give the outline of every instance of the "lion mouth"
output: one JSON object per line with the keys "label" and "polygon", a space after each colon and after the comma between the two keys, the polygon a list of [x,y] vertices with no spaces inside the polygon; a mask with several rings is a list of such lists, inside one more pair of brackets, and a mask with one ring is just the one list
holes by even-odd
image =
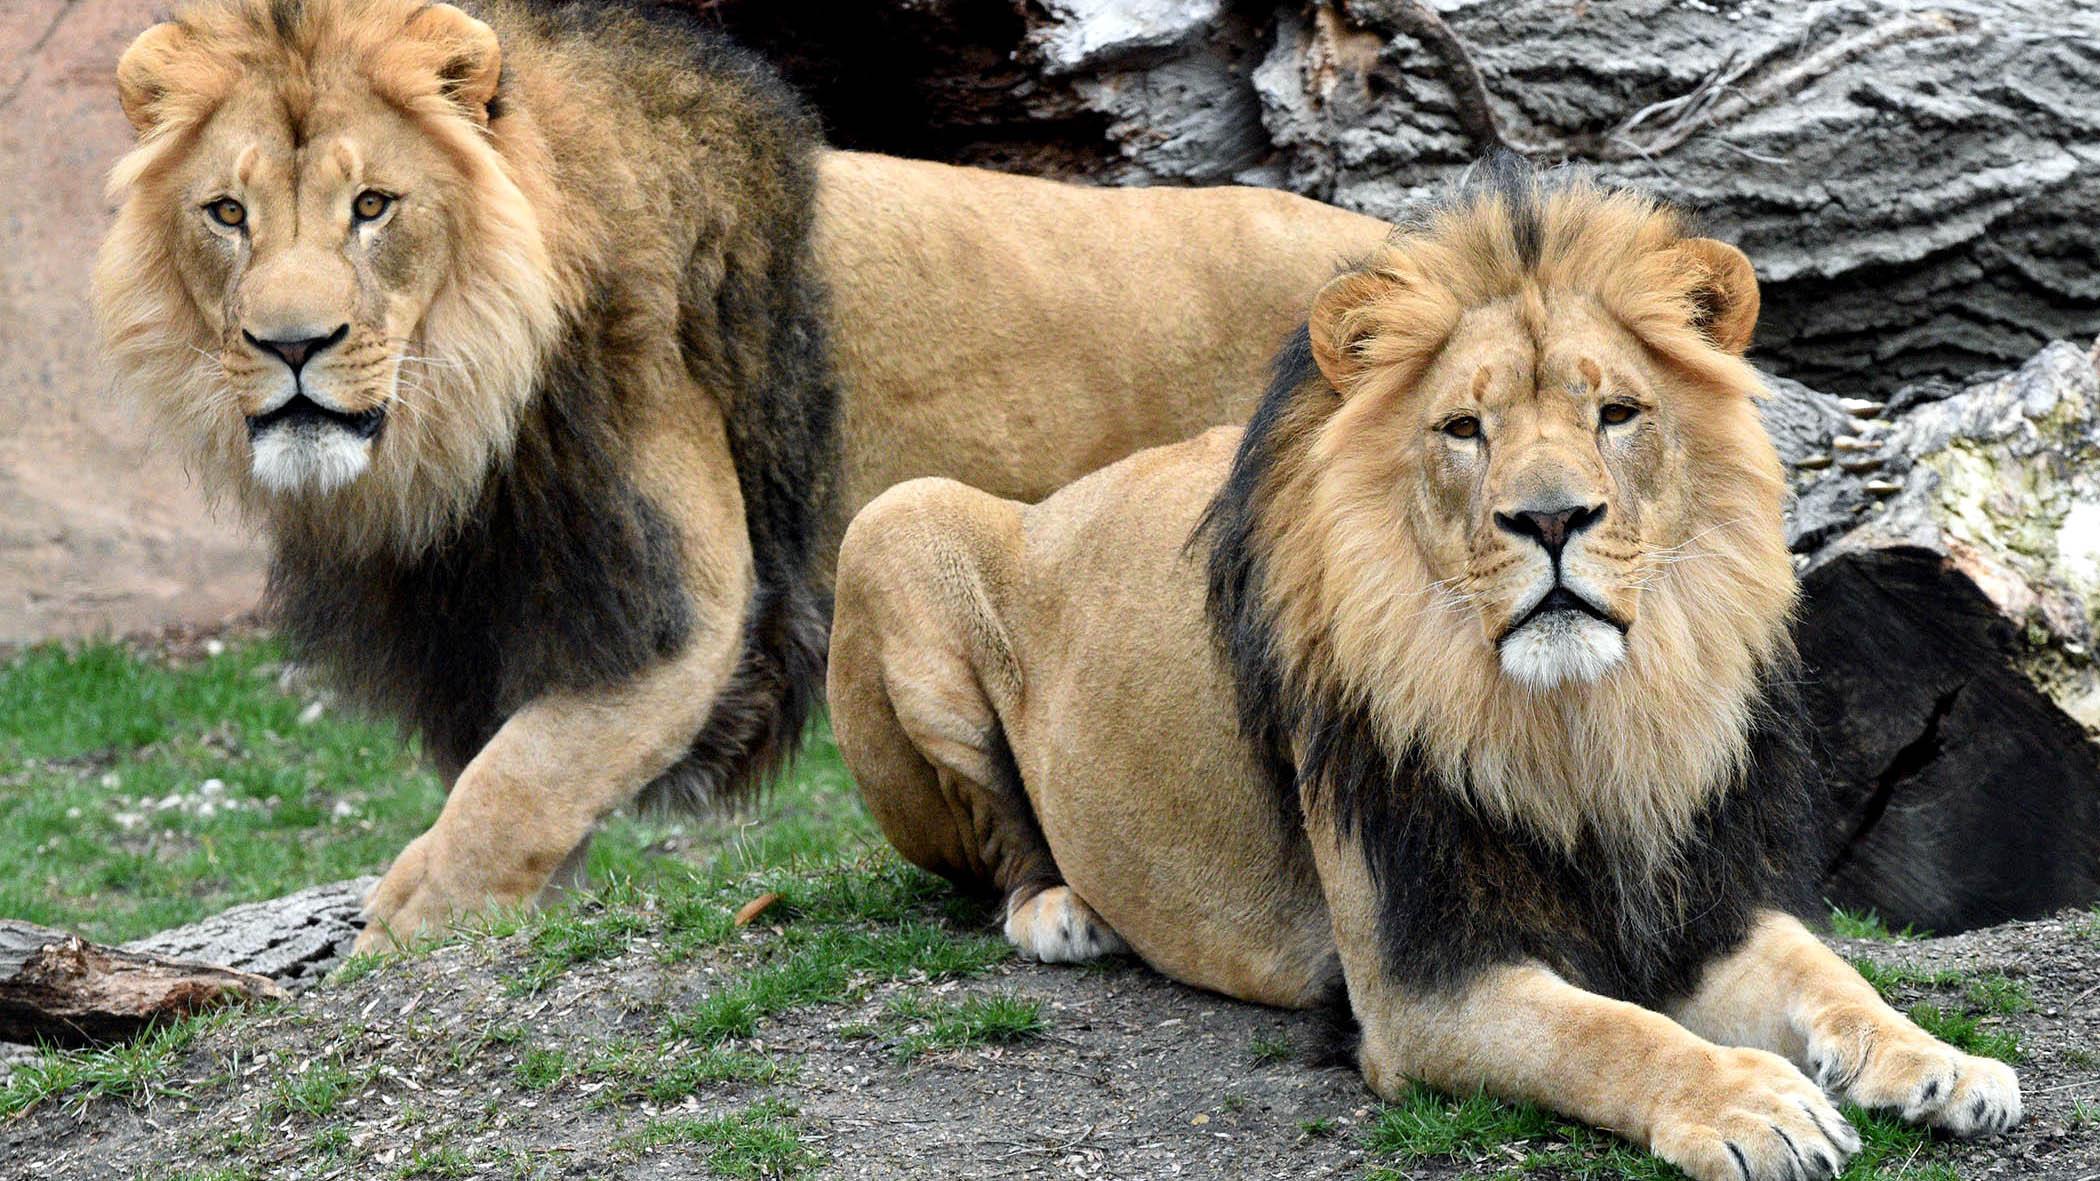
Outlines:
{"label": "lion mouth", "polygon": [[338,411],[322,405],[300,392],[281,405],[263,414],[248,416],[246,420],[251,441],[278,426],[298,427],[312,425],[330,424],[344,429],[360,440],[370,440],[379,433],[386,419],[386,412],[383,406],[356,413]]}
{"label": "lion mouth", "polygon": [[1510,624],[1498,639],[1498,645],[1531,624],[1551,615],[1570,613],[1586,616],[1608,625],[1623,635],[1628,629],[1628,624],[1611,613],[1563,585],[1556,585],[1552,590]]}

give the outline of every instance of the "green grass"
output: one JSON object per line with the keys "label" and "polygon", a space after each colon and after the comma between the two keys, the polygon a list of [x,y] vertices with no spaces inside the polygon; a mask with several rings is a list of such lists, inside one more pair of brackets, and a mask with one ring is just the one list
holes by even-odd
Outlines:
{"label": "green grass", "polygon": [[909,992],[892,998],[885,1011],[885,1024],[895,1033],[894,1055],[905,1062],[933,1052],[960,1050],[979,1046],[1012,1044],[1038,1038],[1046,1027],[1041,1002],[1003,993],[971,995],[958,1000],[930,999]]}
{"label": "green grass", "polygon": [[1256,1035],[1249,1042],[1249,1056],[1257,1065],[1269,1065],[1287,1062],[1293,1058],[1293,1050],[1288,1039],[1277,1035]]}
{"label": "green grass", "polygon": [[728,1116],[709,1119],[687,1118],[653,1120],[622,1143],[631,1151],[644,1152],[672,1145],[690,1146],[700,1151],[708,1167],[717,1176],[738,1179],[798,1178],[822,1163],[821,1155],[803,1144],[794,1121],[795,1110],[780,1101],[769,1098]]}
{"label": "green grass", "polygon": [[186,1061],[198,1036],[231,1016],[223,1011],[166,1024],[128,1043],[88,1050],[49,1053],[16,1067],[0,1086],[0,1120],[16,1117],[46,1103],[62,1099],[82,1105],[91,1100],[105,1098],[140,1104],[155,1097],[180,1095],[184,1092],[165,1081]]}
{"label": "green grass", "polygon": [[2024,1060],[2018,1032],[2014,1029],[1986,1028],[1974,1014],[1947,1011],[1930,1002],[1920,1002],[1909,1009],[1907,1014],[1912,1021],[1928,1033],[1964,1052],[1998,1059],[2016,1065]]}
{"label": "green grass", "polygon": [[1887,942],[1912,940],[1929,936],[1930,932],[1920,931],[1909,925],[1898,931],[1892,931],[1877,913],[1870,911],[1848,911],[1841,908],[1833,908],[1829,919],[1831,934],[1842,938],[1870,940]]}
{"label": "green grass", "polygon": [[1927,970],[1904,964],[1885,965],[1861,958],[1852,963],[1891,1005],[1904,1006],[1909,994],[1923,991],[1958,992],[1958,998],[1910,1003],[1906,1013],[1920,1028],[1960,1050],[2017,1064],[2024,1060],[2018,1030],[1992,1020],[2031,1012],[2035,1005],[2028,985],[1999,973],[1971,974],[1947,970]]}
{"label": "green grass", "polygon": [[[396,728],[335,706],[309,717],[313,693],[279,688],[285,655],[273,640],[244,638],[210,656],[178,663],[107,642],[29,647],[0,666],[0,913],[116,943],[201,918],[241,902],[274,897],[312,884],[383,871],[395,853],[434,820],[444,799],[441,786]],[[677,863],[651,851],[696,825],[621,816],[602,828],[591,850],[593,880],[649,879]],[[866,836],[865,816],[850,807],[840,815],[794,814],[748,841],[748,854],[760,863],[780,865]],[[543,977],[617,946],[619,933],[590,927],[548,938]],[[839,794],[848,781],[834,749],[819,739],[796,778],[814,796]],[[361,961],[343,969],[351,977],[372,967]]]}
{"label": "green grass", "polygon": [[302,1071],[281,1078],[275,1086],[268,1109],[276,1113],[316,1120],[333,1114],[342,1098],[362,1083],[338,1060],[312,1063]]}
{"label": "green grass", "polygon": [[273,643],[249,641],[187,666],[140,658],[114,644],[32,647],[0,670],[0,843],[0,913],[114,942],[195,920],[238,902],[270,897],[315,883],[377,871],[436,815],[443,793],[390,727],[327,712],[301,723],[309,698],[278,689],[283,656]]}

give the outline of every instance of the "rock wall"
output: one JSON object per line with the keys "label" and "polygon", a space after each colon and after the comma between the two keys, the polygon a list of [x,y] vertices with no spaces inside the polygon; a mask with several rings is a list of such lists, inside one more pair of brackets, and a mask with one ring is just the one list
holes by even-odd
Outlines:
{"label": "rock wall", "polygon": [[103,174],[132,140],[112,87],[114,64],[125,46],[164,6],[153,0],[8,0],[0,5],[0,209],[0,418],[0,644],[55,636],[151,629],[174,621],[211,622],[252,607],[260,586],[261,558],[230,521],[214,520],[176,461],[153,451],[130,413],[105,392],[87,301],[89,262],[113,211],[100,194]]}

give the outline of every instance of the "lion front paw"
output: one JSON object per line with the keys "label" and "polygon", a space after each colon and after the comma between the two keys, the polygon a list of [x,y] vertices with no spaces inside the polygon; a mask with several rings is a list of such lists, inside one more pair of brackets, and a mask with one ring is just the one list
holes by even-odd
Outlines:
{"label": "lion front paw", "polygon": [[1685,1079],[1683,1090],[1667,1103],[1652,1132],[1650,1149],[1700,1181],[1821,1181],[1836,1177],[1862,1143],[1857,1133],[1816,1086],[1796,1068],[1777,1056],[1754,1050],[1724,1049],[1699,1077]]}
{"label": "lion front paw", "polygon": [[458,919],[501,905],[523,903],[533,896],[532,891],[503,891],[491,885],[486,874],[463,873],[459,858],[450,854],[436,829],[410,842],[367,896],[364,905],[366,924],[353,949],[357,955],[406,949],[419,939],[448,931]]}
{"label": "lion front paw", "polygon": [[1083,962],[1127,950],[1127,945],[1105,921],[1067,886],[1059,885],[1039,892],[1016,905],[1010,899],[1004,933],[1024,957],[1048,963]]}
{"label": "lion front paw", "polygon": [[2016,1073],[2004,1062],[1963,1053],[1911,1025],[1862,1014],[1830,1018],[1808,1047],[1808,1062],[1819,1083],[1864,1108],[1897,1112],[1906,1122],[1925,1124],[1961,1137],[2000,1133],[2021,1122],[2022,1102]]}

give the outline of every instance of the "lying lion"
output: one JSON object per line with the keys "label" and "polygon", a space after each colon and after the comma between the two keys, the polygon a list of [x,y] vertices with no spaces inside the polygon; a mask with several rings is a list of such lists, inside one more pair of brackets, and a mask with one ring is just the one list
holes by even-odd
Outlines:
{"label": "lying lion", "polygon": [[1283,194],[1247,189],[1103,191],[824,149],[813,115],[771,72],[674,10],[614,1],[476,0],[466,9],[422,0],[188,0],[132,44],[117,67],[118,96],[140,139],[110,179],[121,208],[96,266],[96,296],[113,372],[208,489],[236,502],[270,536],[274,611],[296,652],[417,733],[452,788],[442,816],[395,861],[371,898],[370,950],[495,903],[524,904],[582,856],[595,823],[635,797],[713,799],[762,778],[794,744],[821,683],[830,557],[852,511],[896,479],[946,473],[1011,496],[1037,497],[1111,459],[1243,416],[1259,367],[1341,255],[1380,241],[1383,223]]}
{"label": "lying lion", "polygon": [[840,554],[829,692],[838,741],[877,821],[917,865],[1004,895],[1007,936],[1026,956],[1068,962],[1126,947],[1175,979],[1269,1005],[1313,1006],[1341,990],[1361,1027],[1360,1066],[1375,1091],[1393,1096],[1407,1079],[1531,1100],[1625,1135],[1705,1181],[1833,1177],[1861,1141],[1823,1092],[1963,1135],[2007,1129],[2022,1112],[2013,1070],[1941,1044],[1900,1015],[1788,913],[1808,903],[1811,794],[1788,619],[1797,592],[1781,527],[1782,471],[1753,404],[1761,383],[1742,360],[1760,302],[1748,260],[1644,199],[1573,180],[1543,184],[1513,166],[1433,213],[1322,291],[1250,426],[1135,455],[1030,507],[937,479],[892,488],[853,521]]}

